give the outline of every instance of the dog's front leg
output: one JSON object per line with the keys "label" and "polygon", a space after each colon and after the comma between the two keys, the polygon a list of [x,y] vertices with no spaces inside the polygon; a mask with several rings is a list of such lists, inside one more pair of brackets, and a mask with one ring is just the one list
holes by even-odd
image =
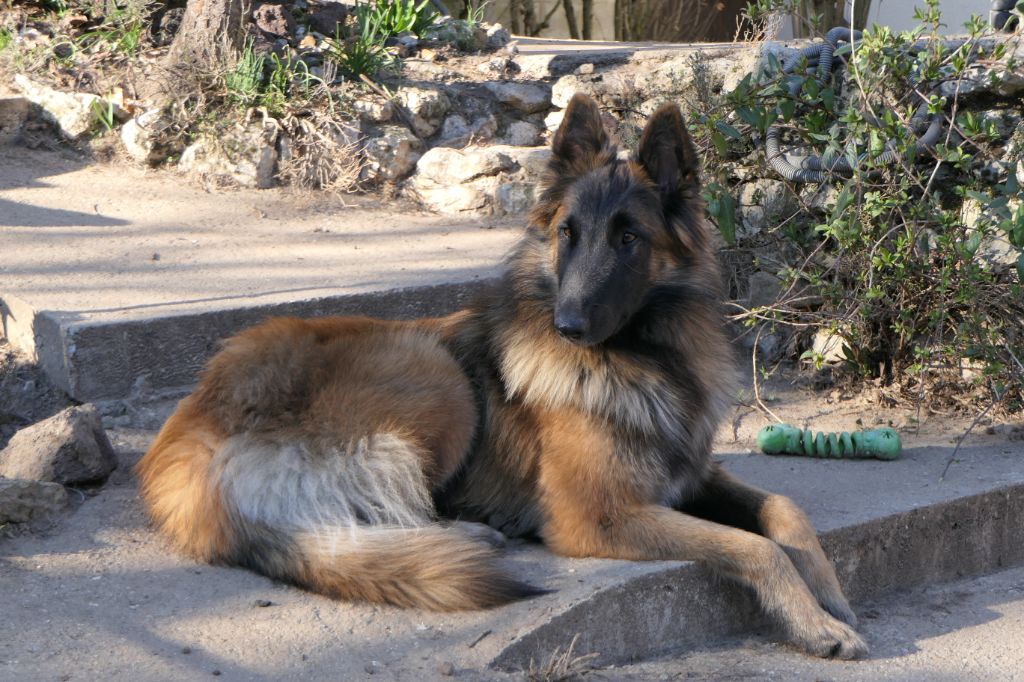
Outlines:
{"label": "dog's front leg", "polygon": [[787,554],[819,602],[829,613],[855,628],[857,620],[844,595],[832,566],[822,550],[815,531],[805,513],[788,497],[767,492],[740,481],[716,464],[699,494],[677,509],[708,520],[737,527],[760,534],[779,544]]}
{"label": "dog's front leg", "polygon": [[756,534],[696,518],[660,506],[637,506],[631,508],[601,511],[588,520],[575,513],[552,519],[544,528],[544,539],[554,552],[569,556],[586,556],[633,560],[673,559],[699,561],[718,573],[728,576],[753,588],[763,608],[783,623],[795,642],[810,653],[823,657],[854,658],[867,654],[867,645],[853,629],[822,610],[787,555],[778,544]]}
{"label": "dog's front leg", "polygon": [[543,429],[539,487],[544,519],[541,533],[546,543],[554,552],[568,556],[609,558],[631,560],[692,560],[752,587],[763,607],[785,625],[794,641],[813,655],[852,658],[866,654],[866,644],[852,628],[824,611],[780,545],[757,534],[699,518],[649,503],[647,473],[632,466],[629,459],[616,456],[613,439],[600,425],[564,414],[545,420],[550,429]]}

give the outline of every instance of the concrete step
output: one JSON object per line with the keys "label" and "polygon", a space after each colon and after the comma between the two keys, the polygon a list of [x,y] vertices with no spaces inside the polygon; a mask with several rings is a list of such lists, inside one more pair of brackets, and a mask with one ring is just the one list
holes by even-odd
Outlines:
{"label": "concrete step", "polygon": [[[236,569],[196,564],[175,552],[151,530],[142,511],[130,465],[153,436],[149,431],[134,432],[132,445],[116,428],[111,434],[124,464],[104,489],[81,504],[49,534],[4,540],[0,589],[8,619],[0,619],[0,647],[10,679],[52,679],[70,659],[89,677],[108,679],[206,678],[216,668],[228,679],[364,679],[370,669],[377,679],[439,680],[438,663],[451,662],[461,680],[523,679],[498,672],[544,665],[555,651],[564,651],[576,637],[575,655],[597,654],[596,665],[646,660],[662,656],[690,658],[707,649],[744,647],[740,639],[783,641],[742,588],[710,577],[703,569],[689,562],[633,562],[557,558],[538,545],[513,545],[505,561],[517,576],[553,591],[536,599],[489,611],[444,614],[337,602]],[[967,441],[943,481],[938,480],[955,446],[951,442],[914,440],[909,433],[904,458],[893,462],[825,460],[740,454],[741,446],[720,445],[718,457],[738,477],[795,498],[818,528],[871,646],[891,653],[890,633],[875,629],[876,598],[904,589],[1024,564],[1024,470],[1020,445],[984,435]],[[807,679],[838,675],[837,666],[855,677],[858,663],[812,662],[801,657],[803,668],[817,666]],[[257,599],[273,602],[270,608],[253,607]]]}
{"label": "concrete step", "polygon": [[445,314],[463,306],[480,284],[496,275],[501,257],[519,233],[523,221],[445,218],[420,213],[407,204],[385,210],[366,200],[362,206],[346,206],[336,196],[309,200],[278,190],[211,193],[176,180],[173,174],[90,165],[75,157],[0,148],[0,161],[10,169],[0,193],[0,334],[36,358],[59,386],[79,401],[123,398],[130,394],[188,386],[222,339],[269,316],[355,314],[400,318]]}
{"label": "concrete step", "polygon": [[[809,513],[853,607],[894,592],[1024,564],[1024,467],[1020,466],[1024,445],[978,439],[950,469],[944,482],[939,479],[953,449],[953,444],[918,444],[907,448],[902,459],[892,462],[827,460],[735,454],[721,455],[727,470],[758,486],[789,495]],[[577,654],[597,653],[602,664],[633,662],[673,653],[717,646],[733,636],[761,631],[783,639],[760,611],[747,589],[716,579],[692,562],[627,562],[553,559],[541,549],[531,548],[518,558],[522,576],[557,591],[509,611],[526,610],[521,618],[495,617],[496,640],[506,642],[495,651],[490,664],[499,669],[519,669],[546,659],[555,648],[564,651],[575,637]]]}

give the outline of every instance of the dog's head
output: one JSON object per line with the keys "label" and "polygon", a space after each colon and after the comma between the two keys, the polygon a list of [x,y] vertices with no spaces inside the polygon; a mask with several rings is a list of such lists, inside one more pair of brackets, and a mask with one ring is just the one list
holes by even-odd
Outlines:
{"label": "dog's head", "polygon": [[702,206],[699,197],[699,163],[678,106],[666,103],[652,116],[643,132],[636,160],[620,160],[603,127],[599,110],[592,99],[577,93],[570,102],[553,141],[553,151],[545,189],[530,218],[534,228],[546,231],[557,290],[552,322],[557,332],[577,345],[598,345],[616,333],[648,302],[648,294],[663,281],[674,276],[706,248]]}

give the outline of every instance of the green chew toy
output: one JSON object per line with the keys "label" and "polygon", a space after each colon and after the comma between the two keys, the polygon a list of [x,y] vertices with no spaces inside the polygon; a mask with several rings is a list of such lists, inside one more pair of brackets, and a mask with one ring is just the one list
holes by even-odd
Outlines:
{"label": "green chew toy", "polygon": [[787,424],[766,425],[759,433],[757,439],[759,448],[766,454],[788,454],[824,458],[876,458],[882,460],[893,460],[899,458],[901,451],[901,441],[899,435],[894,429],[886,427],[864,431],[833,433],[814,433],[810,430],[802,430]]}

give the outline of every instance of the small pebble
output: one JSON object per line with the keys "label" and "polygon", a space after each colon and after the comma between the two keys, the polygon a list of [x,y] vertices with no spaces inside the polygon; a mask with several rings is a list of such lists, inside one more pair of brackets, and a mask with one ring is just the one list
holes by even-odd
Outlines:
{"label": "small pebble", "polygon": [[220,670],[218,669],[214,669],[211,674],[214,676],[219,676],[222,674]]}
{"label": "small pebble", "polygon": [[186,646],[181,648],[181,653],[187,655],[192,653],[192,651],[191,647]]}
{"label": "small pebble", "polygon": [[455,668],[452,662],[446,661],[441,663],[438,667],[438,672],[443,676],[453,676],[455,672]]}
{"label": "small pebble", "polygon": [[272,601],[264,599],[258,599],[254,601],[254,606],[264,608],[273,605]]}

